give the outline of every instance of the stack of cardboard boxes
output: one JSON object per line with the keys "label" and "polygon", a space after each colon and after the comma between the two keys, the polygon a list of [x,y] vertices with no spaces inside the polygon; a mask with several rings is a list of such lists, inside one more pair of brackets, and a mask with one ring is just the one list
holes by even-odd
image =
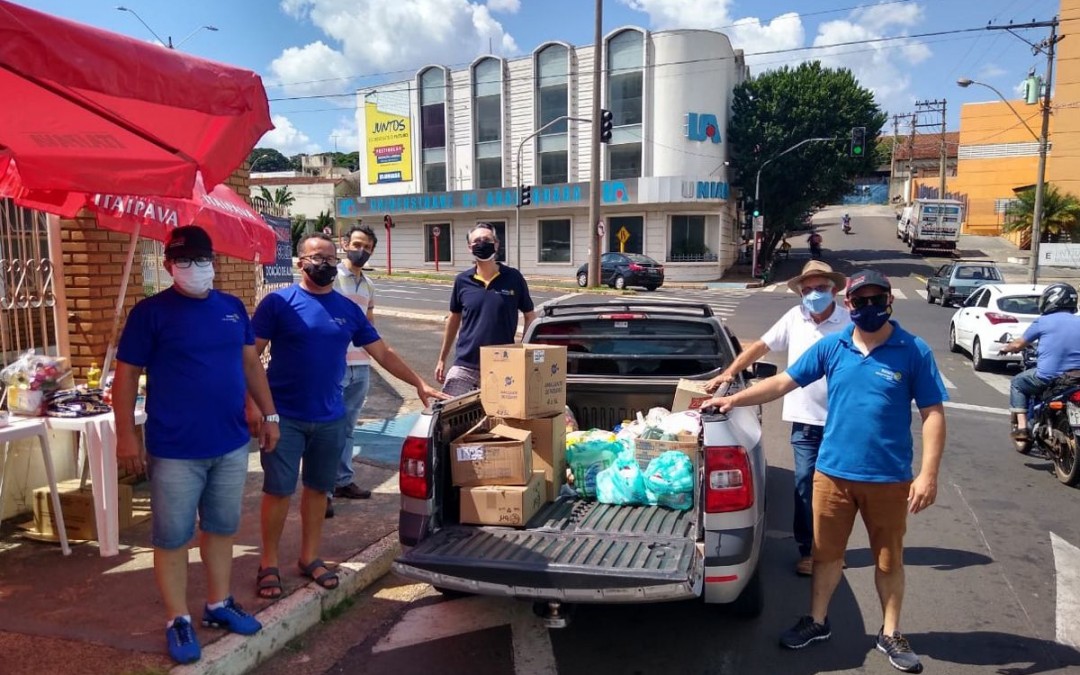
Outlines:
{"label": "stack of cardboard boxes", "polygon": [[544,503],[556,500],[565,478],[565,422],[567,353],[565,347],[514,344],[481,348],[481,399],[486,418],[451,444],[451,472],[454,485],[460,487],[460,523],[523,527]]}

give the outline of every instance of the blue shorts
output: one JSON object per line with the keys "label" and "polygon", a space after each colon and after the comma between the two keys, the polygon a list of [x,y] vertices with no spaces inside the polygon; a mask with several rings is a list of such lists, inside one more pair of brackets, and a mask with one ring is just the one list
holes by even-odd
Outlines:
{"label": "blue shorts", "polygon": [[264,472],[263,492],[276,496],[291,496],[295,491],[298,478],[302,474],[303,487],[322,492],[333,491],[346,434],[351,431],[344,417],[330,422],[309,422],[282,417],[280,423],[280,438],[273,452],[261,452],[261,461]]}
{"label": "blue shorts", "polygon": [[178,549],[188,544],[194,535],[197,513],[200,531],[216,535],[229,536],[236,534],[240,521],[242,500],[247,473],[249,444],[218,457],[203,459],[177,459],[148,456],[151,491],[152,521],[152,545],[161,549]]}

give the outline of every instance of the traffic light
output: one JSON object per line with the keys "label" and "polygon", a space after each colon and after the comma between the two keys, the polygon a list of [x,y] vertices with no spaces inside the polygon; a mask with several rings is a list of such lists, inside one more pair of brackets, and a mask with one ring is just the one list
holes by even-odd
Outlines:
{"label": "traffic light", "polygon": [[850,155],[853,157],[863,157],[865,154],[865,145],[866,127],[853,127],[851,133],[851,140]]}
{"label": "traffic light", "polygon": [[532,186],[527,185],[520,188],[518,207],[530,206],[531,202],[531,192]]}
{"label": "traffic light", "polygon": [[761,215],[759,209],[755,207],[752,213],[753,217],[758,217]]}
{"label": "traffic light", "polygon": [[387,213],[384,217],[384,227],[388,230],[395,227],[392,217]]}
{"label": "traffic light", "polygon": [[599,135],[600,133],[600,142],[604,143],[608,143],[612,140],[613,120],[613,114],[610,110],[602,109],[600,116]]}

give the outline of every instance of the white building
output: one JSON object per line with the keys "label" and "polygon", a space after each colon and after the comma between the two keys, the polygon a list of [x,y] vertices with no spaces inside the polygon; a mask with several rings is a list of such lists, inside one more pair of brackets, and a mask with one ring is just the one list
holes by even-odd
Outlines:
{"label": "white building", "polygon": [[[390,254],[394,268],[421,269],[434,267],[437,255],[443,268],[462,269],[471,263],[465,235],[478,222],[494,223],[502,243],[502,258],[529,274],[572,278],[588,256],[590,230],[588,216],[591,134],[598,125],[574,121],[557,123],[523,145],[523,139],[560,116],[591,118],[593,48],[550,42],[538,46],[530,56],[509,60],[487,55],[460,70],[431,65],[419,70],[414,78],[358,92],[362,198],[337,200],[339,226],[358,218],[381,230],[388,214],[393,219],[392,250],[383,237],[371,264],[384,267]],[[739,233],[735,200],[728,187],[726,130],[732,89],[749,76],[743,57],[722,33],[702,30],[651,32],[629,26],[612,32],[604,39],[602,107],[613,112],[612,141],[602,146],[604,250],[643,253],[665,263],[669,280],[719,279],[736,258]],[[517,185],[532,186],[532,204],[520,209],[520,225],[515,225]]]}

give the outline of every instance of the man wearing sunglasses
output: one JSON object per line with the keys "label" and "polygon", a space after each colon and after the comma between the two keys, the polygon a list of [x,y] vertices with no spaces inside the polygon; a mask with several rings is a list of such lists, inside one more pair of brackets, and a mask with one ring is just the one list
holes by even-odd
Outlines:
{"label": "man wearing sunglasses", "polygon": [[[883,623],[875,645],[896,669],[906,672],[922,672],[921,662],[899,630],[904,587],[903,546],[907,514],[919,512],[936,502],[938,472],[946,436],[943,402],[948,398],[929,345],[891,320],[893,299],[889,279],[874,270],[863,270],[851,275],[846,293],[853,326],[819,340],[788,370],[733,395],[711,399],[705,403],[726,411],[733,407],[760,405],[826,377],[830,413],[818,457],[813,496],[814,540],[811,612],[780,637],[781,646],[795,650],[832,637],[827,607],[843,574],[843,558],[856,513],[862,516],[876,563],[875,583],[883,610]],[[912,476],[913,445],[910,402],[914,401],[922,418],[922,466],[917,478]]]}
{"label": "man wearing sunglasses", "polygon": [[[802,298],[801,302],[787,312],[758,340],[748,345],[722,373],[708,382],[706,388],[711,394],[722,384],[732,382],[750,366],[771,351],[787,350],[789,366],[795,363],[809,347],[825,336],[842,330],[850,325],[848,309],[835,303],[836,295],[846,282],[846,278],[832,269],[827,263],[811,260],[803,268],[801,274],[788,282],[788,287]],[[812,548],[813,536],[812,501],[814,472],[828,412],[826,382],[822,380],[786,394],[781,419],[792,424],[790,441],[794,454],[794,509],[793,532],[801,556],[794,571],[801,576],[810,576],[813,568]]]}

